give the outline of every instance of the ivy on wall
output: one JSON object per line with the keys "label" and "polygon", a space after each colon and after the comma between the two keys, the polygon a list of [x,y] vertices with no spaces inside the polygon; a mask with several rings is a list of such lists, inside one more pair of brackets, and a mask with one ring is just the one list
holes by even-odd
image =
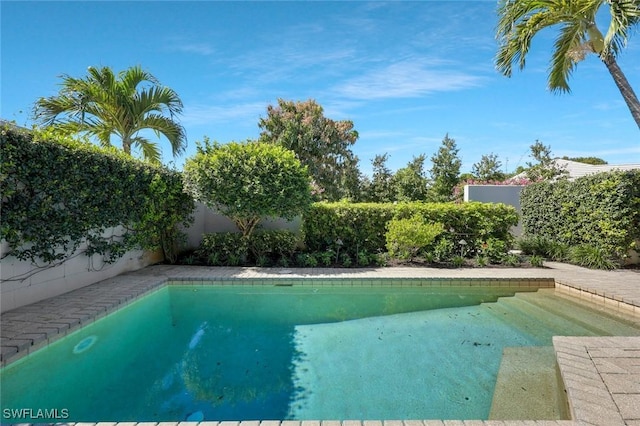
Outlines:
{"label": "ivy on wall", "polygon": [[0,183],[1,203],[0,238],[8,243],[9,249],[2,257],[11,256],[42,266],[62,263],[75,253],[82,244],[86,244],[86,256],[100,254],[107,263],[113,263],[127,251],[136,248],[154,250],[162,248],[168,260],[175,259],[176,244],[180,234],[176,225],[189,225],[195,202],[183,191],[181,174],[175,171],[141,162],[115,149],[104,148],[41,131],[25,131],[7,125],[0,130]]}
{"label": "ivy on wall", "polygon": [[521,197],[522,221],[525,234],[532,237],[538,236],[570,246],[587,245],[599,248],[610,257],[614,259],[623,259],[640,238],[640,171],[616,171],[586,176],[572,181],[564,179],[554,182],[541,182],[530,185],[523,189]]}

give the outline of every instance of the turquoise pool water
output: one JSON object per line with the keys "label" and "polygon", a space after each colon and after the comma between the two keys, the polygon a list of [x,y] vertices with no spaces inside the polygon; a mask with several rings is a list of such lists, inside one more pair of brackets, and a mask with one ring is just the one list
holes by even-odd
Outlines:
{"label": "turquoise pool water", "polygon": [[167,286],[0,371],[0,398],[2,409],[55,409],[67,414],[67,421],[149,421],[305,419],[487,419],[503,348],[518,346],[550,346],[552,335],[640,334],[632,326],[586,310],[586,321],[554,318],[539,306],[557,304],[557,312],[582,309],[552,298],[536,305],[536,300],[550,297],[533,293],[514,296],[514,288],[461,287],[436,288],[426,287],[196,286]]}

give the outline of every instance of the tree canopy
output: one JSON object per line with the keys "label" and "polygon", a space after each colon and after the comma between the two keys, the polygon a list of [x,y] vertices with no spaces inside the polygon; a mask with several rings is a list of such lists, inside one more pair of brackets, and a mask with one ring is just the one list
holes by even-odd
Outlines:
{"label": "tree canopy", "polygon": [[347,120],[335,121],[324,116],[323,108],[313,99],[301,102],[278,99],[278,106],[268,105],[266,117],[260,119],[259,126],[262,130],[259,141],[278,144],[293,151],[302,164],[306,166],[315,184],[318,188],[319,198],[331,201],[337,201],[355,191],[350,185],[355,184],[354,176],[358,176],[358,159],[349,148],[357,141],[358,133],[353,128],[353,123]]}
{"label": "tree canopy", "polygon": [[430,198],[436,201],[450,201],[453,196],[453,190],[460,180],[460,176],[461,160],[458,155],[458,149],[455,140],[451,138],[446,134],[440,147],[436,153],[431,157],[432,167],[430,171],[432,182]]}
{"label": "tree canopy", "polygon": [[311,203],[310,179],[306,168],[300,162],[292,151],[278,145],[250,141],[242,142],[232,142],[225,144],[211,143],[207,138],[198,146],[196,154],[186,160],[184,170],[185,189],[199,201],[231,218],[244,236],[250,235],[263,217],[279,217],[291,219],[305,211]]}
{"label": "tree canopy", "polygon": [[89,66],[86,78],[77,78],[63,74],[58,95],[39,99],[34,105],[34,115],[36,122],[46,127],[51,127],[64,134],[85,134],[96,139],[102,146],[110,146],[112,135],[120,139],[123,151],[130,155],[132,148],[139,148],[144,159],[154,163],[161,162],[161,151],[157,143],[149,140],[142,132],[149,129],[158,137],[163,136],[169,141],[173,155],[178,156],[186,148],[186,136],[184,128],[177,122],[177,115],[182,112],[183,104],[176,92],[164,86],[151,74],[136,66],[122,71],[116,75],[109,67],[95,68]]}

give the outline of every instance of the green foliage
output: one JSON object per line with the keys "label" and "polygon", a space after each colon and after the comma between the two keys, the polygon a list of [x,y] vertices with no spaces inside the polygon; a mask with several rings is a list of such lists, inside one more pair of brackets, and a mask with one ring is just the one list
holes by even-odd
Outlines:
{"label": "green foliage", "polygon": [[[638,0],[612,1],[600,0],[545,1],[533,0],[499,0],[498,7],[499,20],[496,29],[496,36],[499,46],[495,61],[497,69],[506,76],[511,76],[514,65],[523,69],[533,40],[538,33],[549,35],[549,30],[558,31],[550,61],[548,83],[549,90],[556,92],[570,92],[568,79],[579,63],[589,54],[594,53],[607,68],[620,91],[636,123],[640,128],[640,102],[616,61],[616,57],[626,44],[629,36],[640,22]],[[597,26],[604,22],[610,22],[604,35]]]}
{"label": "green foliage", "polygon": [[545,265],[543,264],[544,260],[543,257],[536,255],[534,255],[529,258],[529,261],[532,267],[542,267]]}
{"label": "green foliage", "polygon": [[479,246],[478,253],[482,256],[486,257],[490,263],[494,263],[495,264],[500,263],[504,260],[508,253],[508,249],[507,242],[503,240],[495,238],[489,238]]}
{"label": "green foliage", "polygon": [[254,259],[258,260],[261,258],[270,262],[274,262],[283,257],[291,258],[297,247],[299,240],[295,233],[287,230],[258,230],[249,237],[249,249]]}
{"label": "green foliage", "polygon": [[295,157],[294,152],[277,145],[248,141],[244,143],[233,142],[223,145],[211,143],[206,138],[203,144],[199,144],[197,153],[186,161],[184,169],[185,186],[195,199],[201,201],[211,208],[216,209],[233,220],[238,228],[245,236],[249,236],[263,217],[281,217],[287,219],[292,219],[306,210],[311,203],[311,195],[309,177],[306,170]]}
{"label": "green foliage", "polygon": [[460,175],[461,161],[458,155],[459,150],[454,139],[450,138],[447,134],[443,140],[438,152],[431,157],[432,165],[430,172],[433,183],[430,192],[430,199],[440,202],[453,200],[453,190],[460,180]]}
{"label": "green foliage", "polygon": [[36,102],[34,115],[38,122],[64,134],[71,135],[85,134],[96,138],[102,146],[111,146],[111,136],[120,137],[124,152],[131,154],[132,147],[140,149],[144,159],[159,164],[161,159],[161,152],[157,145],[139,133],[144,130],[151,130],[159,136],[163,135],[170,143],[174,156],[180,154],[186,146],[186,138],[184,128],[174,120],[176,115],[181,113],[183,105],[178,95],[172,89],[162,86],[154,76],[136,66],[116,74],[108,67],[97,68],[89,67],[87,78],[75,78],[67,75],[63,76],[59,94],[48,98],[41,98]]}
{"label": "green foliage", "polygon": [[424,171],[424,167],[425,155],[420,155],[411,160],[406,167],[397,170],[392,179],[392,186],[395,196],[394,201],[408,202],[409,201],[424,201],[427,197],[428,180]]}
{"label": "green foliage", "polygon": [[[482,155],[481,160],[472,166],[472,178],[483,181],[502,181],[507,177],[501,170],[502,163],[498,160],[498,156],[492,153],[488,155]],[[460,179],[463,179],[462,175]]]}
{"label": "green foliage", "polygon": [[490,237],[511,242],[510,227],[517,225],[518,217],[514,208],[503,204],[471,203],[458,204],[448,203],[416,203],[388,203],[315,203],[303,216],[303,227],[306,249],[311,252],[320,252],[328,250],[345,251],[353,257],[357,256],[358,251],[365,250],[370,253],[384,252],[386,245],[386,224],[393,219],[406,219],[419,214],[426,222],[438,222],[444,224],[444,232],[440,238],[447,238],[452,245],[448,259],[455,249],[453,243],[464,239],[469,247],[476,247]]}
{"label": "green foliage", "polygon": [[517,243],[524,254],[541,256],[556,261],[562,261],[568,259],[569,246],[560,242],[552,240],[543,236],[534,236],[532,237],[523,237],[519,239]]}
{"label": "green foliage", "polygon": [[387,224],[386,243],[386,247],[391,257],[396,257],[405,260],[411,260],[417,255],[419,251],[424,249],[433,243],[438,235],[444,231],[444,226],[440,223],[425,223],[424,219],[419,215],[415,215],[410,218],[402,219],[393,219]]}
{"label": "green foliage", "polygon": [[210,266],[232,266],[256,264],[260,266],[268,266],[280,263],[285,259],[288,263],[295,251],[298,244],[298,238],[293,232],[285,230],[259,230],[248,236],[244,236],[240,233],[230,232],[223,232],[204,234],[196,253],[200,259],[204,259]]}
{"label": "green foliage", "polygon": [[586,164],[597,165],[604,165],[608,164],[608,162],[598,157],[571,157],[563,156],[562,159]]}
{"label": "green foliage", "polygon": [[372,162],[373,173],[371,182],[368,188],[368,200],[372,202],[381,203],[394,201],[395,197],[392,184],[393,174],[390,169],[385,165],[389,157],[387,153],[380,155],[376,155]]}
{"label": "green foliage", "polygon": [[100,254],[106,262],[114,262],[128,250],[138,247],[152,250],[162,248],[168,260],[175,260],[180,236],[177,225],[188,226],[194,206],[192,198],[183,191],[180,173],[161,167],[157,167],[135,160],[118,150],[101,148],[45,131],[22,132],[12,128],[5,128],[1,130],[0,191],[2,195],[2,219],[0,237],[8,242],[10,249],[7,254],[38,264],[62,263],[86,242],[86,255]]}
{"label": "green foliage", "polygon": [[357,190],[359,175],[357,167],[358,159],[349,148],[357,141],[358,133],[354,130],[352,121],[334,121],[324,116],[323,108],[312,99],[302,102],[288,101],[278,98],[278,106],[267,106],[267,117],[260,119],[259,126],[262,130],[259,140],[268,143],[277,144],[295,152],[301,163],[307,167],[312,178],[318,189],[317,197],[321,200],[335,201],[346,198],[353,198]]}
{"label": "green foliage", "polygon": [[558,166],[557,166],[551,154],[551,150],[550,146],[546,146],[539,141],[537,139],[534,144],[530,146],[531,156],[536,162],[535,163],[527,162],[528,167],[525,172],[528,179],[532,181],[549,180],[565,174],[567,172]]}
{"label": "green foliage", "polygon": [[503,263],[508,266],[512,267],[516,267],[520,265],[522,261],[522,259],[517,254],[509,253],[508,253],[504,259]]}
{"label": "green foliage", "polygon": [[456,256],[455,249],[455,245],[450,238],[440,238],[435,245],[432,252],[433,260],[437,262],[446,262]]}
{"label": "green foliage", "polygon": [[[523,228],[527,236],[541,238],[568,246],[589,245],[602,249],[607,257],[621,262],[640,237],[640,171],[624,172],[615,171],[582,177],[572,182],[561,180],[554,183],[542,182],[527,186],[522,192],[521,199]],[[543,254],[549,255],[550,250],[546,249]]]}
{"label": "green foliage", "polygon": [[241,260],[247,261],[249,250],[249,239],[239,233],[223,232],[204,234],[200,244],[196,252],[199,257],[208,261],[211,266],[220,266],[224,265],[233,266],[237,266]]}
{"label": "green foliage", "polygon": [[587,244],[581,244],[570,248],[569,253],[569,258],[571,262],[588,268],[610,270],[615,269],[620,265],[608,256],[610,255],[599,247]]}

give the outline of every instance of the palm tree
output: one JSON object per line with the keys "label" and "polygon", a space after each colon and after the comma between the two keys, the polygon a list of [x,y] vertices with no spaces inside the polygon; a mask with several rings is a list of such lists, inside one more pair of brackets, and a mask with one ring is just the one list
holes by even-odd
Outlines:
{"label": "palm tree", "polygon": [[[552,92],[570,92],[567,80],[580,61],[589,53],[597,54],[609,71],[622,95],[636,123],[640,128],[640,102],[616,61],[617,55],[626,44],[630,30],[640,22],[640,0],[500,0],[498,9],[499,19],[497,30],[499,48],[496,58],[497,69],[507,76],[511,76],[513,63],[517,63],[522,70],[525,65],[525,58],[529,50],[532,39],[541,30],[548,27],[559,26],[560,33],[555,42],[548,80],[548,86]],[[611,20],[605,36],[596,25],[596,15],[602,7],[608,7]]]}
{"label": "palm tree", "polygon": [[172,89],[162,86],[154,76],[137,66],[121,72],[116,76],[109,67],[95,68],[89,66],[87,78],[74,78],[68,75],[62,76],[61,88],[57,96],[39,99],[35,104],[34,113],[36,122],[46,126],[55,126],[58,130],[71,134],[83,133],[95,138],[103,146],[111,146],[111,136],[114,135],[121,139],[123,150],[131,156],[131,147],[139,148],[144,159],[158,164],[161,159],[161,152],[157,144],[139,133],[144,130],[152,130],[158,138],[162,135],[169,141],[174,156],[180,155],[186,145],[185,129],[175,119],[176,115],[182,112],[183,105],[178,95]]}

